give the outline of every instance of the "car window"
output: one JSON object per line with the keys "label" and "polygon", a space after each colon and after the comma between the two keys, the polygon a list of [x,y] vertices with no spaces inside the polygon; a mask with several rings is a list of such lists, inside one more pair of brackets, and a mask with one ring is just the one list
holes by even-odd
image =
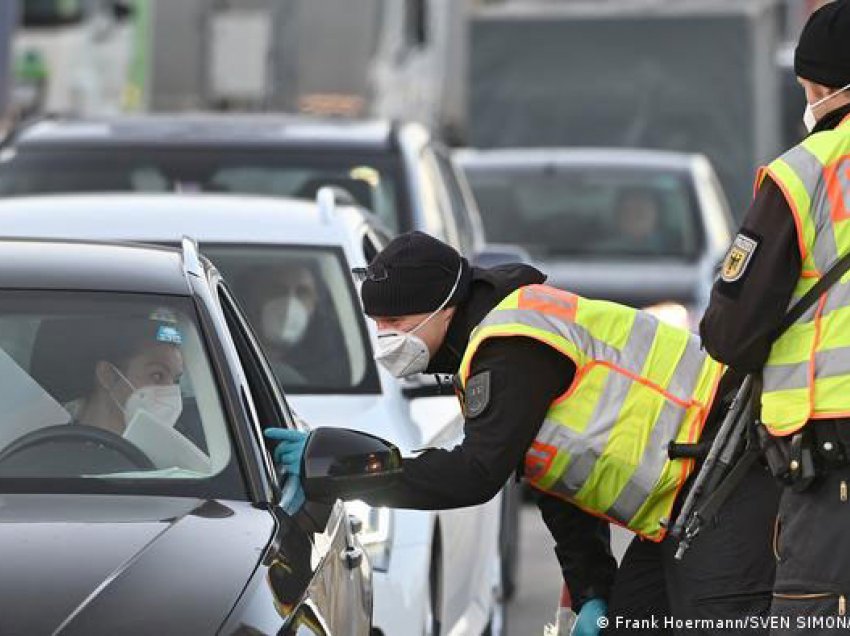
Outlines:
{"label": "car window", "polygon": [[456,175],[454,167],[448,155],[441,148],[435,148],[436,161],[448,194],[453,218],[457,228],[459,240],[464,254],[470,254],[474,248],[473,233],[472,225],[464,196]]}
{"label": "car window", "polygon": [[363,316],[356,299],[353,283],[341,251],[335,248],[308,248],[292,246],[236,246],[207,243],[202,250],[219,268],[255,330],[280,385],[289,394],[339,394],[378,393],[380,388]]}
{"label": "car window", "polygon": [[653,258],[666,257],[690,260],[697,258],[705,242],[693,187],[684,173],[608,168],[555,168],[548,170],[517,170],[469,167],[467,175],[480,209],[488,241],[521,244],[535,257],[584,256],[607,258]]}
{"label": "car window", "polygon": [[230,430],[193,304],[189,299],[138,294],[26,291],[1,291],[0,296],[0,391],[5,414],[0,425],[0,479],[34,480],[48,490],[157,492],[162,494],[246,497],[232,448]]}
{"label": "car window", "polygon": [[17,196],[29,194],[111,192],[224,192],[314,199],[319,188],[327,184],[347,190],[359,205],[373,212],[395,233],[407,228],[408,211],[401,181],[401,166],[392,154],[329,148],[323,152],[294,148],[258,148],[249,150],[224,146],[205,150],[164,147],[156,148],[44,149],[7,152],[0,160],[0,196]]}

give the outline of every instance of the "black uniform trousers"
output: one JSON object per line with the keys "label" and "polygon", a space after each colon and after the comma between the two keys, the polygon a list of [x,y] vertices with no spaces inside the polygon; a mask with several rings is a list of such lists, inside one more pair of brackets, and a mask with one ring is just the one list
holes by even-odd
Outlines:
{"label": "black uniform trousers", "polygon": [[[725,502],[716,515],[706,524],[681,561],[674,558],[678,542],[669,536],[659,543],[635,538],[627,550],[616,576],[609,605],[609,628],[604,633],[634,636],[641,634],[713,634],[721,632],[707,623],[687,622],[708,619],[738,620],[751,617],[764,619],[764,623],[748,625],[739,632],[725,627],[722,633],[767,634],[769,630],[766,619],[770,608],[775,569],[772,541],[780,488],[762,464],[756,462],[747,476]],[[679,497],[677,508],[685,499],[684,493]]]}
{"label": "black uniform trousers", "polygon": [[786,488],[782,494],[774,541],[777,563],[777,569],[771,613],[775,620],[771,635],[805,634],[809,636],[850,632],[850,620],[847,615],[847,601],[850,591],[850,504],[847,497],[850,484],[850,465],[830,469],[805,491],[798,493]]}

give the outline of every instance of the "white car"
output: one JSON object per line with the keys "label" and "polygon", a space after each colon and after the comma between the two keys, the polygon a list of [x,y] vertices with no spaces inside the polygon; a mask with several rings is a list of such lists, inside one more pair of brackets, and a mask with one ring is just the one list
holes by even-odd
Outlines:
{"label": "white car", "polygon": [[[454,446],[462,438],[462,419],[454,396],[409,398],[414,392],[423,393],[422,383],[411,391],[373,362],[371,343],[375,326],[364,318],[350,268],[360,266],[382,245],[382,233],[369,214],[353,207],[334,205],[334,192],[323,188],[316,203],[290,199],[210,195],[83,195],[28,197],[0,201],[0,222],[6,237],[72,238],[176,244],[186,234],[198,239],[201,251],[221,270],[254,327],[279,380],[299,416],[311,426],[345,426],[390,439],[407,455],[427,446]],[[368,551],[374,571],[374,622],[376,635],[457,634],[502,633],[504,616],[500,593],[498,540],[500,507],[498,498],[482,506],[447,511],[418,511],[372,508],[361,502],[348,502],[349,512],[359,519],[361,542]],[[311,338],[299,348],[296,337]]]}

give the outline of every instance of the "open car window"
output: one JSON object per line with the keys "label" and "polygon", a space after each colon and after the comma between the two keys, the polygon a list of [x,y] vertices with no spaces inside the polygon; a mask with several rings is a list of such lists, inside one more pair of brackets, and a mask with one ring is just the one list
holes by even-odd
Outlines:
{"label": "open car window", "polygon": [[352,281],[340,249],[287,246],[225,245],[206,243],[202,249],[223,274],[258,337],[280,386],[289,394],[356,394],[381,392],[377,372],[369,342],[364,318],[357,303]]}
{"label": "open car window", "polygon": [[233,450],[229,427],[193,305],[188,298],[99,292],[58,292],[40,291],[0,291],[0,398],[5,407],[0,419],[0,477],[6,489],[84,492],[142,492],[154,494],[245,498],[245,491]]}

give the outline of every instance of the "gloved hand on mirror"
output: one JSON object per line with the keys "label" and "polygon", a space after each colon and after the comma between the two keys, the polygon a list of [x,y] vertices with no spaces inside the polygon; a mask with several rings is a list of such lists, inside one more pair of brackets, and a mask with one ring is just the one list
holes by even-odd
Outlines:
{"label": "gloved hand on mirror", "polygon": [[309,434],[301,431],[281,428],[269,428],[264,431],[265,438],[278,441],[273,453],[273,457],[276,465],[281,474],[283,486],[281,494],[281,504],[285,512],[290,515],[295,515],[305,502],[305,497],[300,477],[302,459]]}
{"label": "gloved hand on mirror", "polygon": [[273,452],[273,458],[279,469],[289,475],[301,475],[301,463],[309,433],[297,430],[281,428],[269,428],[264,431],[265,438],[279,442]]}

